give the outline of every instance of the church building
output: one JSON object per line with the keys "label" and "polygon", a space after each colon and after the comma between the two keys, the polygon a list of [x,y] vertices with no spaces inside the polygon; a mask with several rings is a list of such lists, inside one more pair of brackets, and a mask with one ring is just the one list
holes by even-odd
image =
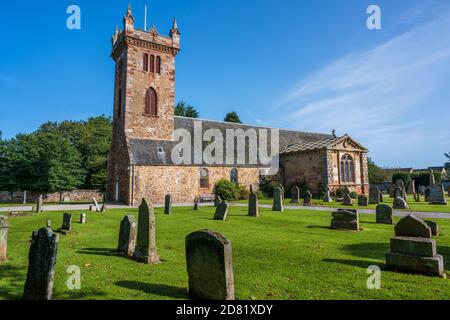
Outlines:
{"label": "church building", "polygon": [[[274,129],[255,126],[174,116],[175,94],[175,59],[180,50],[180,31],[175,20],[168,36],[160,34],[154,26],[149,31],[136,28],[130,7],[123,19],[123,30],[116,30],[112,38],[112,57],[115,63],[114,107],[113,116],[113,139],[108,162],[107,200],[136,206],[144,196],[155,204],[162,204],[166,194],[171,194],[175,203],[192,203],[197,196],[214,194],[215,183],[224,178],[248,187],[252,185],[257,190],[262,176],[270,172],[268,163],[263,163],[259,157],[257,162],[243,161],[221,161],[212,163],[192,152],[192,161],[180,163],[174,159],[189,150],[195,150],[200,145],[194,140],[191,148],[181,151],[177,131],[191,137],[201,135],[200,147],[205,148],[208,144],[205,138],[208,131],[225,136],[230,132],[271,132],[270,137],[274,136]],[[280,184],[287,188],[302,182],[307,184],[313,194],[325,187],[332,192],[344,187],[361,194],[367,194],[369,185],[368,178],[367,149],[347,135],[338,137],[334,134],[313,133],[279,129],[277,133],[277,144],[278,154],[271,154],[279,169],[276,174],[268,177],[275,185]],[[246,143],[244,152],[233,147],[233,151],[242,152],[245,159],[250,158],[249,154],[262,144]]]}

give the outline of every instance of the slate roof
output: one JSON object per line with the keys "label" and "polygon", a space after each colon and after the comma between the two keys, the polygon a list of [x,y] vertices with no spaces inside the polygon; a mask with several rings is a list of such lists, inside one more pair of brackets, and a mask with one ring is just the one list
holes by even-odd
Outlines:
{"label": "slate roof", "polygon": [[[179,142],[153,140],[133,139],[129,141],[131,163],[138,165],[174,165],[171,159],[171,154],[173,149]],[[179,129],[183,128],[190,132],[192,139],[191,145],[193,145],[194,129],[194,121],[201,121],[203,132],[209,129],[217,129],[221,131],[225,139],[226,133],[226,129],[241,129],[245,131],[249,129],[268,129],[268,141],[270,141],[270,129],[273,128],[255,126],[222,122],[181,117],[174,117],[174,128]],[[279,149],[280,153],[288,147],[296,144],[311,145],[320,145],[328,141],[332,141],[336,139],[333,135],[327,134],[313,133],[289,130],[279,129]],[[204,146],[208,145],[208,142],[204,142]],[[248,155],[248,148],[246,148],[246,155]],[[238,167],[247,165],[233,165]],[[224,142],[224,153],[225,151],[225,141]]]}

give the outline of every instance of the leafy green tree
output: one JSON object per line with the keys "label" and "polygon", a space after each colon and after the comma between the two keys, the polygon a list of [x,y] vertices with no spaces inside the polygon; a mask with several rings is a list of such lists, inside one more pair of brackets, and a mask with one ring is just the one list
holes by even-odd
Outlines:
{"label": "leafy green tree", "polygon": [[237,113],[233,111],[227,114],[224,119],[225,122],[238,123],[242,123]]}
{"label": "leafy green tree", "polygon": [[389,181],[389,175],[381,168],[375,164],[376,163],[370,159],[372,158],[368,158],[368,165],[369,183],[373,184],[377,184]]}

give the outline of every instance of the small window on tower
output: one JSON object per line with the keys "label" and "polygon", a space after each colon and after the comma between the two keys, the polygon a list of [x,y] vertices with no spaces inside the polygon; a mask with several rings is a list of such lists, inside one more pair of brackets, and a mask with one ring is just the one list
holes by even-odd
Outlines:
{"label": "small window on tower", "polygon": [[152,55],[150,57],[150,72],[153,73],[155,72],[155,57],[156,56]]}
{"label": "small window on tower", "polygon": [[156,59],[156,72],[157,74],[161,74],[161,58],[158,56]]}
{"label": "small window on tower", "polygon": [[143,70],[146,72],[148,72],[149,55],[146,52],[143,57]]}

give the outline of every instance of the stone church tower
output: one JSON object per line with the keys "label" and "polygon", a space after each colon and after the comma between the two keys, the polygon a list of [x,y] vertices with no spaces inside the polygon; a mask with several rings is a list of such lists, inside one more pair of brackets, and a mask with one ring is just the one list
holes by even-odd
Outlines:
{"label": "stone church tower", "polygon": [[113,142],[109,156],[107,193],[109,201],[119,201],[130,198],[133,186],[129,183],[133,168],[130,165],[130,158],[127,152],[129,148],[129,141],[133,139],[172,140],[174,128],[175,69],[175,58],[180,49],[180,33],[175,19],[169,36],[160,35],[154,25],[149,31],[135,29],[135,20],[129,7],[123,19],[123,30],[117,29],[112,38],[112,57],[115,63],[114,107],[113,120]]}

